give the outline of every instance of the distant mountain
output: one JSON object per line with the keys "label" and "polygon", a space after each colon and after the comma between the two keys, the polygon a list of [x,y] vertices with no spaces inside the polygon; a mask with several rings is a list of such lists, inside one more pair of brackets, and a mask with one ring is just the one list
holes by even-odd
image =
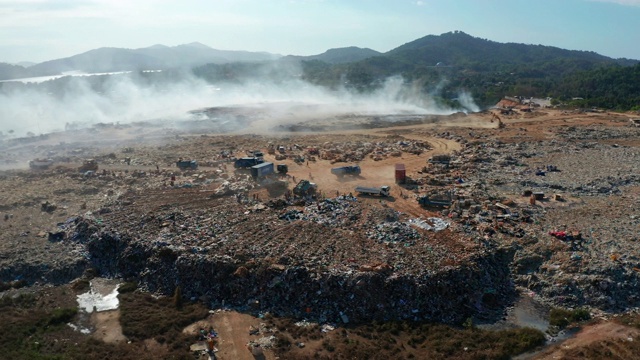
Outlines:
{"label": "distant mountain", "polygon": [[21,62],[16,63],[13,65],[18,65],[27,68],[36,64],[35,62],[23,61]]}
{"label": "distant mountain", "polygon": [[593,52],[568,50],[550,46],[521,44],[517,43],[501,43],[471,36],[463,32],[456,31],[438,35],[430,35],[410,42],[396,48],[384,54],[390,58],[402,61],[408,61],[414,65],[433,66],[440,64],[462,67],[480,65],[485,69],[496,68],[505,65],[527,64],[552,62],[562,60],[569,60],[582,61],[584,65],[597,64],[608,64],[617,63],[621,65],[634,65],[637,61],[622,59],[616,60]]}
{"label": "distant mountain", "polygon": [[[231,51],[214,49],[200,43],[191,43],[172,47],[157,44],[146,48],[134,49],[112,48],[100,48],[70,57],[43,62],[29,67],[29,72],[51,75],[57,74],[67,71],[104,72],[152,69],[163,69],[179,67],[190,67],[210,63],[248,62],[274,60],[281,56],[263,52]],[[6,79],[5,73],[0,70],[0,78]]]}
{"label": "distant mountain", "polygon": [[14,65],[6,63],[0,63],[0,79],[12,79],[17,78],[26,77],[30,76],[28,71],[24,66]]}
{"label": "distant mountain", "polygon": [[48,75],[48,73],[42,73],[37,69],[31,69],[31,67],[27,68],[23,66],[19,65],[14,65],[6,63],[0,63],[0,80],[5,80],[21,78],[26,78],[31,77]]}
{"label": "distant mountain", "polygon": [[290,55],[283,58],[287,60],[295,59],[300,60],[317,60],[332,64],[336,64],[354,62],[381,55],[381,53],[368,48],[361,48],[352,46],[350,47],[338,48],[330,49],[321,54],[309,56],[298,56]]}

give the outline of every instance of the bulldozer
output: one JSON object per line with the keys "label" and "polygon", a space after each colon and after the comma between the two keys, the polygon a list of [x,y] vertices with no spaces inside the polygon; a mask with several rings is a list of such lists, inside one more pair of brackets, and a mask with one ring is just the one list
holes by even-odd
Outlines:
{"label": "bulldozer", "polygon": [[78,171],[82,172],[91,171],[97,171],[98,169],[98,165],[96,160],[94,159],[88,159],[83,162],[83,163],[78,169]]}

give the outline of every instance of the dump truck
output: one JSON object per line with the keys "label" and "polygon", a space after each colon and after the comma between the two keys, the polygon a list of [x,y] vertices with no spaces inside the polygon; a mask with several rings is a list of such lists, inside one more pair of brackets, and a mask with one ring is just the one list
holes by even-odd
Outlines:
{"label": "dump truck", "polygon": [[82,172],[91,171],[97,171],[98,169],[98,165],[96,160],[94,159],[86,159],[88,160],[84,160],[83,164],[78,168],[78,171]]}
{"label": "dump truck", "polygon": [[235,168],[249,168],[256,165],[263,163],[265,161],[261,158],[253,157],[245,157],[235,160],[234,165]]}
{"label": "dump truck", "polygon": [[452,203],[451,199],[440,199],[429,197],[431,196],[423,195],[425,196],[418,197],[417,201],[421,206],[428,207],[446,207],[451,205]]}
{"label": "dump truck", "polygon": [[251,169],[251,174],[254,179],[262,178],[270,174],[274,173],[274,164],[270,162],[264,162],[257,165],[252,166]]}
{"label": "dump truck", "polygon": [[304,179],[299,181],[297,185],[294,187],[293,192],[295,195],[302,196],[312,195],[316,193],[317,188],[316,184]]}
{"label": "dump truck", "polygon": [[389,196],[390,194],[390,187],[385,185],[384,186],[376,187],[371,187],[357,186],[354,190],[360,194],[370,195]]}
{"label": "dump truck", "polygon": [[194,170],[198,168],[198,166],[197,161],[193,160],[177,160],[176,165],[179,169],[184,170]]}
{"label": "dump truck", "polygon": [[360,175],[361,171],[361,169],[358,165],[355,165],[351,166],[347,166],[332,168],[330,172],[340,178],[346,175],[351,175],[356,176]]}
{"label": "dump truck", "polygon": [[42,159],[36,158],[36,159],[29,161],[29,167],[32,169],[48,169],[55,162],[51,159]]}

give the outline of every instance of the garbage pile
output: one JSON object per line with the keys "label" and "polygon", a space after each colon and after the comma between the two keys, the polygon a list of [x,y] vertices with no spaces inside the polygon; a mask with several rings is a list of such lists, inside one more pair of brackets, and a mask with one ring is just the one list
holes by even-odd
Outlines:
{"label": "garbage pile", "polygon": [[343,162],[358,162],[363,160],[368,157],[378,161],[388,157],[400,157],[402,153],[406,153],[418,155],[430,149],[430,145],[425,142],[402,139],[395,142],[380,141],[372,142],[342,142],[338,143],[332,142],[325,142],[320,148],[320,159],[331,161],[332,163]]}
{"label": "garbage pile", "polygon": [[[363,216],[363,206],[356,198],[345,196],[324,200],[301,207],[287,207],[284,212],[271,210],[267,205],[261,212],[247,212],[247,206],[230,197],[203,200],[199,189],[180,189],[179,193],[162,191],[129,193],[111,206],[111,211],[101,215],[77,217],[67,229],[66,242],[85,248],[88,263],[103,275],[135,278],[149,291],[171,294],[179,284],[185,297],[208,298],[214,308],[223,303],[242,309],[327,321],[356,321],[406,319],[458,322],[474,314],[483,313],[501,306],[513,292],[508,278],[511,250],[468,245],[465,251],[452,252],[450,246],[460,246],[449,233],[439,241],[439,233],[431,233],[428,239],[421,231],[401,220],[399,213],[387,208],[368,209],[367,216]],[[496,302],[486,296],[487,289],[494,289],[499,296]],[[412,253],[405,252],[407,240],[412,243]]]}

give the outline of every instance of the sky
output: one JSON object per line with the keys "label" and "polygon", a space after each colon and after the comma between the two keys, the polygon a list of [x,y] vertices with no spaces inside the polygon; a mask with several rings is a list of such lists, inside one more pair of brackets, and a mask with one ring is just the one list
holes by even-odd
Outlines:
{"label": "sky", "polygon": [[0,62],[18,63],[22,61],[39,62],[66,57],[101,47],[140,48],[160,44],[172,46],[198,41],[215,49],[261,51],[284,55],[315,55],[332,48],[356,46],[384,52],[427,35],[435,35],[458,30],[473,36],[501,42],[549,45],[572,50],[592,51],[615,58],[640,59],[640,0],[178,0],[0,0]]}

